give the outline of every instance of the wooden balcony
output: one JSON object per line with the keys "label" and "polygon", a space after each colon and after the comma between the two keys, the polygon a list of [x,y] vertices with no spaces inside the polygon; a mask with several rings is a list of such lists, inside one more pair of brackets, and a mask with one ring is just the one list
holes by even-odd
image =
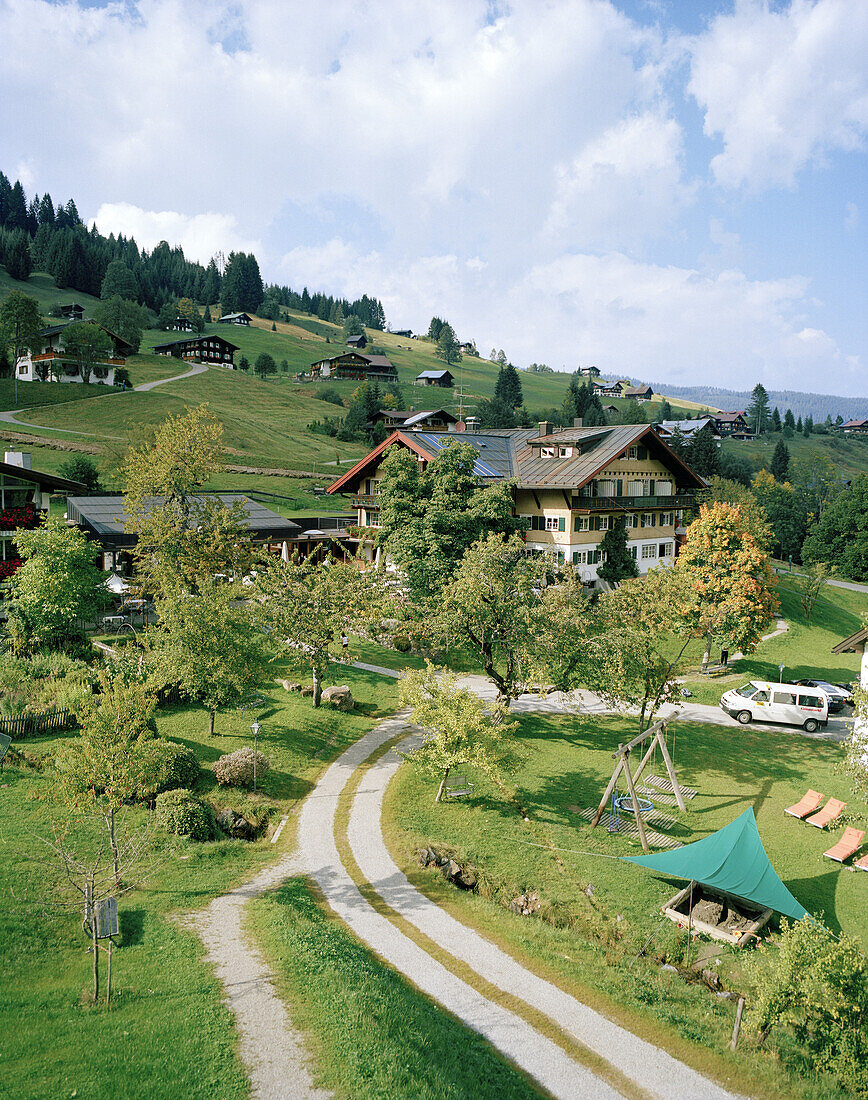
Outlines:
{"label": "wooden balcony", "polygon": [[350,501],[352,508],[371,510],[372,509],[379,509],[380,505],[380,499],[379,495],[373,494],[358,494],[351,496]]}
{"label": "wooden balcony", "polygon": [[582,512],[621,511],[643,511],[659,509],[681,509],[693,506],[695,502],[694,493],[680,493],[675,495],[591,497],[572,497],[571,509]]}

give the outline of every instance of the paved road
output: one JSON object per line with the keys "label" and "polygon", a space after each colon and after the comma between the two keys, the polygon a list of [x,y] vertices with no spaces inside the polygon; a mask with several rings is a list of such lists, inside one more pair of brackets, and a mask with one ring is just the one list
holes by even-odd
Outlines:
{"label": "paved road", "polygon": [[[864,584],[836,579],[828,578],[825,583],[831,586],[857,592],[868,593],[868,584]],[[782,576],[789,576],[802,577],[806,574],[795,573],[776,566],[775,572]]]}

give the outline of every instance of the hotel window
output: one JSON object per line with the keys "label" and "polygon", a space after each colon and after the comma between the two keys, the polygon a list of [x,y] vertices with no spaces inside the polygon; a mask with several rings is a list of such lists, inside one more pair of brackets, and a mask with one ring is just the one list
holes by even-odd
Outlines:
{"label": "hotel window", "polygon": [[628,551],[635,561],[638,555],[638,550],[637,546],[633,545],[628,547]]}
{"label": "hotel window", "polygon": [[658,554],[660,558],[674,556],[674,545],[671,543],[661,543],[658,548]]}
{"label": "hotel window", "polygon": [[572,448],[570,447],[560,446],[558,449],[558,456],[567,458],[572,456]]}
{"label": "hotel window", "polygon": [[652,559],[657,557],[657,548],[656,544],[642,545],[642,559]]}
{"label": "hotel window", "polygon": [[651,495],[650,490],[650,480],[634,480],[628,483],[628,495],[633,496],[647,496]]}
{"label": "hotel window", "polygon": [[641,518],[641,527],[645,528],[648,527],[656,526],[656,515],[653,513],[642,513]]}
{"label": "hotel window", "polygon": [[628,529],[635,529],[638,525],[638,516],[634,513],[624,515],[625,527]]}
{"label": "hotel window", "polygon": [[673,524],[674,517],[672,512],[663,512],[660,516],[660,526],[669,526]]}
{"label": "hotel window", "polygon": [[545,518],[545,530],[551,532],[563,531],[565,527],[564,519],[561,517],[551,516]]}
{"label": "hotel window", "polygon": [[638,450],[637,446],[632,446],[627,449],[625,458],[636,460]]}
{"label": "hotel window", "polygon": [[590,530],[590,516],[576,516],[574,522],[574,532],[586,532]]}
{"label": "hotel window", "polygon": [[603,516],[597,518],[595,529],[602,531],[607,531],[611,529],[612,520],[610,516]]}

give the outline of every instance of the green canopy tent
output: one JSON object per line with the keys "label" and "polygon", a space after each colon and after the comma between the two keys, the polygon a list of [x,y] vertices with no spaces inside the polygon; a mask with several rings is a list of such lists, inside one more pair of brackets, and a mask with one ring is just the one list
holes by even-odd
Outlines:
{"label": "green canopy tent", "polygon": [[621,858],[674,877],[687,879],[797,920],[807,916],[807,911],[792,895],[777,875],[768,858],[759,835],[753,810],[749,807],[735,820],[710,836],[677,849],[656,854]]}

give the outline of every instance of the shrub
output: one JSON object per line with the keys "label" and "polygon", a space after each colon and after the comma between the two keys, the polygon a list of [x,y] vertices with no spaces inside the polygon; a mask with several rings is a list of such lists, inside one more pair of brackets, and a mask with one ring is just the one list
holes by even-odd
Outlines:
{"label": "shrub", "polygon": [[340,393],[334,388],[327,387],[317,391],[315,395],[318,399],[336,405],[343,407],[344,403]]}
{"label": "shrub", "polygon": [[[215,777],[220,785],[236,787],[252,787],[254,772],[254,749],[246,746],[231,753],[220,757],[214,765]],[[270,768],[270,761],[262,752],[256,752],[256,763],[257,779],[261,779]]]}
{"label": "shrub", "polygon": [[156,801],[156,823],[168,832],[187,837],[196,841],[205,841],[213,839],[216,834],[216,826],[212,807],[196,799],[190,791],[185,789],[175,789],[158,794]]}
{"label": "shrub", "polygon": [[405,634],[396,634],[393,638],[393,645],[395,649],[402,653],[406,653],[410,651],[412,647],[411,639]]}
{"label": "shrub", "polygon": [[149,801],[163,792],[194,787],[199,777],[200,765],[193,751],[170,740],[159,738],[140,742],[140,750],[142,754],[144,778],[135,795],[140,800]]}

